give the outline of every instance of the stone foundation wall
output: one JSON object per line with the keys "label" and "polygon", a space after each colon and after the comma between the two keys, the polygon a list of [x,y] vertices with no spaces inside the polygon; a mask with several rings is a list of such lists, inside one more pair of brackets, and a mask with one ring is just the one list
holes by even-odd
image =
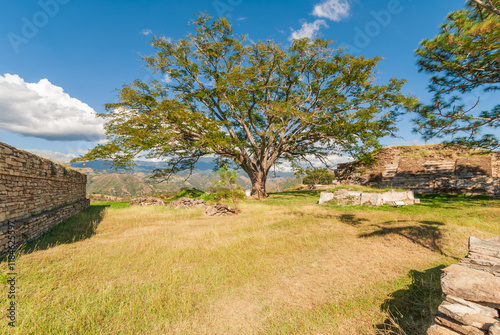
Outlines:
{"label": "stone foundation wall", "polygon": [[500,155],[494,153],[487,155],[461,148],[449,148],[440,145],[431,147],[427,150],[417,149],[419,147],[391,147],[383,149],[376,157],[376,163],[369,167],[363,166],[356,162],[343,164],[339,164],[336,173],[336,179],[343,183],[368,185],[378,187],[392,187],[412,190],[419,193],[452,193],[485,194],[496,196],[500,196]]}
{"label": "stone foundation wall", "polygon": [[9,226],[15,228],[16,245],[35,239],[54,226],[89,206],[89,201],[86,197],[86,186],[87,176],[76,171],[64,167],[51,161],[0,142],[0,254],[5,253],[6,236]]}

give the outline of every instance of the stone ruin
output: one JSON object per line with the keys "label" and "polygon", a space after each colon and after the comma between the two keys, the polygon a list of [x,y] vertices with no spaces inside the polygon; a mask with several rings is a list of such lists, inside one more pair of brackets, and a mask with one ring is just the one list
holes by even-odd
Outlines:
{"label": "stone ruin", "polygon": [[132,206],[164,206],[165,204],[164,200],[158,198],[152,197],[135,197],[130,200],[129,205]]}
{"label": "stone ruin", "polygon": [[366,204],[368,205],[379,206],[384,204],[388,204],[397,206],[402,205],[412,205],[416,203],[420,203],[420,199],[415,199],[413,191],[406,191],[400,192],[392,190],[384,193],[375,193],[359,191],[352,191],[345,189],[338,189],[335,193],[329,192],[321,192],[318,204],[323,204],[333,200],[336,200],[337,205],[362,205]]}
{"label": "stone ruin", "polygon": [[205,207],[206,205],[206,201],[202,199],[196,199],[184,197],[183,197],[171,202],[169,205],[170,207],[179,209],[192,208],[198,208]]}
{"label": "stone ruin", "polygon": [[386,147],[374,156],[375,162],[371,165],[365,165],[358,162],[339,164],[335,172],[336,179],[343,184],[357,184],[383,188],[387,187],[409,189],[419,193],[483,194],[500,197],[500,153],[492,153],[464,148],[459,146],[431,145],[409,146]]}
{"label": "stone ruin", "polygon": [[86,191],[87,175],[33,154],[0,142],[0,256],[11,253],[20,246],[39,237],[51,229],[72,216],[90,206],[90,200],[86,198]]}
{"label": "stone ruin", "polygon": [[443,302],[439,307],[432,326],[427,331],[427,335],[455,335],[459,334],[474,335],[500,335],[500,237],[489,239],[483,239],[471,237],[469,241],[469,253],[460,263],[451,265],[442,270],[441,283],[443,294]]}

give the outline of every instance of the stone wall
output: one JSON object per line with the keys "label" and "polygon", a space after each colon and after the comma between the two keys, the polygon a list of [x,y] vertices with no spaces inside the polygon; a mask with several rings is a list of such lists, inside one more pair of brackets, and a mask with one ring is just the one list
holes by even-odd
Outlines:
{"label": "stone wall", "polygon": [[500,335],[500,237],[487,240],[471,237],[469,241],[469,253],[460,263],[452,265],[444,269],[441,278],[441,285],[443,293],[443,302],[439,307],[432,326],[428,330],[427,335],[458,335],[462,334],[485,335]]}
{"label": "stone wall", "polygon": [[339,164],[336,171],[336,179],[343,183],[368,185],[378,187],[392,187],[412,190],[419,193],[452,193],[485,194],[496,196],[500,196],[500,155],[496,153],[486,154],[484,152],[474,151],[459,147],[448,147],[441,145],[433,146],[393,147],[384,148],[375,156],[376,162],[371,166],[363,166],[356,162],[351,163]]}
{"label": "stone wall", "polygon": [[87,176],[78,172],[35,155],[15,148],[0,142],[0,254],[4,253],[7,246],[7,231],[9,226],[14,227],[16,245],[35,239],[54,226],[89,206],[89,201],[86,197],[86,184]]}

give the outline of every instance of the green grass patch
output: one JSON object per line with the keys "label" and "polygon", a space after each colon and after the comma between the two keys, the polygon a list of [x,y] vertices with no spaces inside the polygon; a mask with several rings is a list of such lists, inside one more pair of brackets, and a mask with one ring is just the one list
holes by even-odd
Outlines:
{"label": "green grass patch", "polygon": [[[165,206],[144,207],[136,206],[129,207],[127,202],[96,203],[50,231],[18,252],[16,263],[18,290],[18,326],[12,330],[5,322],[0,322],[0,332],[16,334],[386,334],[424,334],[440,301],[439,277],[441,268],[457,261],[467,253],[467,238],[472,235],[484,238],[500,235],[500,200],[485,197],[425,194],[421,198],[421,204],[399,208],[391,207],[316,205],[319,195],[315,190],[293,192],[271,193],[268,198],[242,200],[240,215],[225,217],[206,217],[201,209],[176,210]],[[0,264],[0,282],[6,294],[8,265],[4,259]],[[6,310],[9,300],[0,298],[0,308]]]}

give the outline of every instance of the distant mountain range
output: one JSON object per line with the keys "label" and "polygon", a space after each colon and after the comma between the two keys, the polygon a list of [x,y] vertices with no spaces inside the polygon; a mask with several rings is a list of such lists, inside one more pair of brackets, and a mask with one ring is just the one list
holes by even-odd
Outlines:
{"label": "distant mountain range", "polygon": [[[151,173],[155,169],[160,169],[166,167],[165,163],[161,162],[143,161],[137,160],[134,168],[134,172],[138,172]],[[84,163],[72,163],[71,166],[75,168],[90,168],[100,170],[113,170],[109,162],[102,160],[97,160]],[[204,171],[211,170],[215,167],[215,163],[214,163],[212,158],[206,157],[201,157],[195,166],[196,170]]]}
{"label": "distant mountain range", "polygon": [[[164,168],[166,164],[159,162],[137,161],[133,171],[118,171],[113,169],[107,161],[93,161],[84,164],[78,162],[70,165],[88,175],[87,193],[109,195],[119,197],[130,197],[158,193],[177,192],[182,188],[194,188],[202,190],[206,190],[215,184],[212,182],[218,179],[217,175],[212,171],[215,165],[211,158],[203,158],[196,164],[196,169],[188,179],[189,171],[183,171],[172,176],[168,182],[150,179],[149,174],[155,169],[160,168]],[[277,171],[275,176],[272,172],[268,178],[267,187],[269,191],[283,190],[298,183],[292,172],[285,172]],[[242,171],[238,169],[238,183],[245,189],[251,188],[251,182],[247,175]]]}

